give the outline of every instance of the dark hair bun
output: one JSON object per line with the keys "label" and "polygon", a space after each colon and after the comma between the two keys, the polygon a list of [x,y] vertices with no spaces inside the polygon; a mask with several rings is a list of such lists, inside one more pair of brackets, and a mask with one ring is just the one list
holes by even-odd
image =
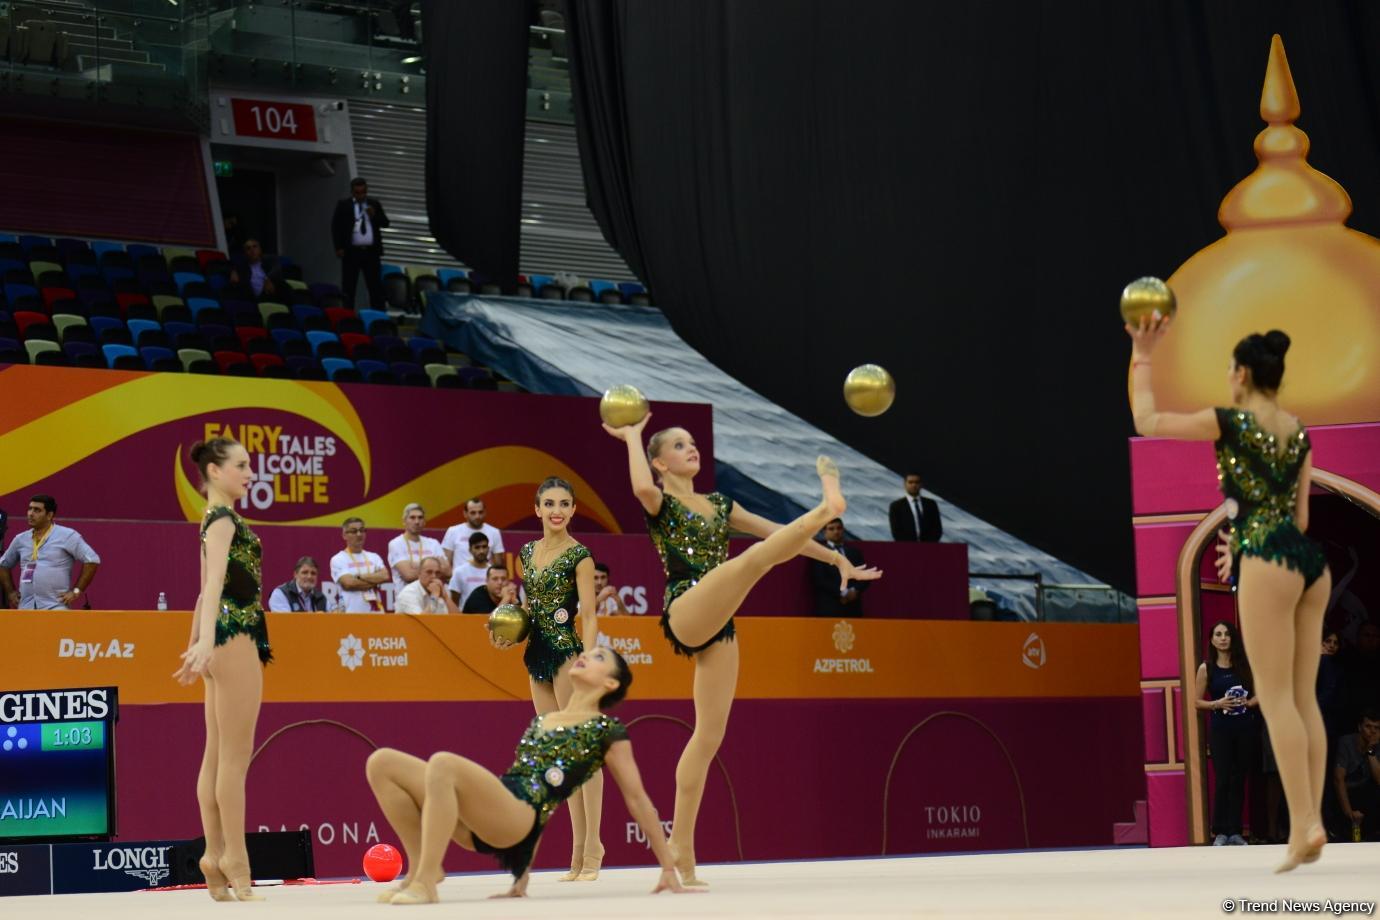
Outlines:
{"label": "dark hair bun", "polygon": [[189,453],[190,458],[195,465],[201,467],[207,456],[208,450],[207,442],[199,440],[194,443],[191,447]]}
{"label": "dark hair bun", "polygon": [[1284,357],[1290,345],[1289,335],[1277,329],[1264,334],[1254,333],[1239,341],[1233,351],[1233,358],[1237,365],[1250,370],[1250,385],[1255,389],[1272,392],[1280,387],[1284,370]]}

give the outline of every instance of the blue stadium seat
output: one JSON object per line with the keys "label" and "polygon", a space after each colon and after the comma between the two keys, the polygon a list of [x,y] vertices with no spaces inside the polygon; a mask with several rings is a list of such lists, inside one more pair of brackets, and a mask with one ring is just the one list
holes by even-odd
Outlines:
{"label": "blue stadium seat", "polygon": [[6,301],[13,305],[18,298],[26,296],[36,298],[39,296],[38,288],[30,284],[8,283],[4,285],[4,296]]}
{"label": "blue stadium seat", "polygon": [[423,365],[430,363],[446,364],[444,350],[438,341],[423,337],[414,337],[407,342],[413,354],[415,363]]}
{"label": "blue stadium seat", "polygon": [[146,368],[151,371],[180,372],[184,369],[181,361],[171,349],[160,347],[146,347],[138,350]]}
{"label": "blue stadium seat", "polygon": [[319,330],[314,330],[306,333],[306,338],[311,347],[314,354],[319,354],[322,344],[330,342],[339,344],[339,340],[335,333]]}
{"label": "blue stadium seat", "polygon": [[126,247],[126,251],[136,264],[144,256],[152,255],[162,257],[161,251],[158,247],[145,244],[132,243]]}
{"label": "blue stadium seat", "polygon": [[93,241],[90,245],[92,250],[96,255],[98,259],[102,258],[107,252],[126,253],[124,244],[115,242],[105,241]]}
{"label": "blue stadium seat", "polygon": [[126,328],[124,322],[119,318],[103,316],[93,316],[88,319],[88,324],[92,331],[93,335],[98,342],[102,340],[105,332],[110,329],[115,329]]}
{"label": "blue stadium seat", "polygon": [[448,268],[441,268],[437,270],[437,277],[443,289],[446,288],[451,280],[456,278],[467,279],[468,275],[464,270]]}
{"label": "blue stadium seat", "polygon": [[186,300],[186,305],[191,311],[194,317],[203,310],[208,309],[215,309],[220,307],[220,302],[210,298],[193,297]]}
{"label": "blue stadium seat", "polygon": [[128,363],[120,362],[120,358],[128,358],[137,364],[138,369],[143,369],[144,365],[136,349],[130,346],[114,344],[102,345],[102,352],[105,357],[108,367],[115,368],[119,362],[128,367]]}
{"label": "blue stadium seat", "polygon": [[54,244],[51,238],[33,235],[21,235],[18,239],[18,243],[26,252],[30,252],[34,249],[40,247],[52,247]]}
{"label": "blue stadium seat", "polygon": [[69,361],[73,366],[90,368],[97,367],[105,367],[106,364],[97,346],[93,344],[84,342],[68,342],[63,344],[63,350]]}
{"label": "blue stadium seat", "polygon": [[189,284],[206,284],[206,279],[202,274],[190,272],[178,272],[173,275],[173,281],[177,286],[179,293],[183,292]]}
{"label": "blue stadium seat", "polygon": [[589,283],[589,288],[597,299],[605,290],[616,290],[617,286],[612,282],[600,279],[591,279]]}
{"label": "blue stadium seat", "polygon": [[140,333],[146,331],[161,330],[160,324],[154,321],[145,319],[132,319],[127,321],[127,326],[132,336],[137,340]]}
{"label": "blue stadium seat", "polygon": [[377,372],[390,372],[389,365],[381,361],[368,359],[364,359],[355,362],[355,366],[367,379],[370,374]]}
{"label": "blue stadium seat", "polygon": [[0,338],[0,364],[23,364],[28,363],[27,353],[20,341],[10,338]]}
{"label": "blue stadium seat", "polygon": [[619,289],[625,297],[630,297],[636,294],[646,294],[646,289],[642,284],[635,282],[622,282],[617,285]]}
{"label": "blue stadium seat", "polygon": [[376,321],[391,321],[391,317],[386,311],[370,309],[361,309],[357,311],[357,316],[362,323],[367,333],[372,323]]}
{"label": "blue stadium seat", "polygon": [[338,373],[344,370],[355,370],[355,365],[347,359],[341,358],[326,358],[320,362],[323,369],[327,375],[328,379],[334,381]]}

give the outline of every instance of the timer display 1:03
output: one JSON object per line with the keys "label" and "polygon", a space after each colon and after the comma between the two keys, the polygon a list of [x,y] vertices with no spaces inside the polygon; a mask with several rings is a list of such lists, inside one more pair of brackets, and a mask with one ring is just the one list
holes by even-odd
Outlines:
{"label": "timer display 1:03", "polygon": [[105,746],[105,723],[100,721],[85,721],[87,722],[46,723],[42,726],[41,747],[43,751],[102,750]]}

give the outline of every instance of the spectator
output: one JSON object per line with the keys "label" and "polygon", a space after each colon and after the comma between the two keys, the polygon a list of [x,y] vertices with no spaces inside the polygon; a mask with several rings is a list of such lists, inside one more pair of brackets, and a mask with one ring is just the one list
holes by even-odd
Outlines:
{"label": "spectator", "polygon": [[[77,531],[54,523],[57,505],[53,496],[39,494],[31,497],[27,511],[28,530],[18,534],[0,558],[0,583],[9,605],[18,609],[67,610],[81,599],[99,568],[100,558],[86,543]],[[82,565],[76,586],[72,584],[73,563]],[[17,588],[10,572],[18,566]]]}
{"label": "spectator", "polygon": [[383,250],[381,231],[389,226],[389,220],[379,200],[368,197],[368,184],[362,177],[351,180],[351,197],[338,202],[332,218],[331,229],[336,255],[342,262],[342,290],[345,306],[355,308],[358,276],[363,271],[368,295],[368,307],[381,308],[384,304],[381,274],[381,261]]}
{"label": "spectator", "polygon": [[422,559],[433,556],[442,558],[442,579],[448,579],[451,575],[451,563],[446,559],[440,542],[421,533],[427,521],[423,505],[412,503],[405,506],[403,516],[404,532],[390,541],[388,545],[388,563],[393,573],[394,593],[395,599],[408,583],[415,581],[418,577]]}
{"label": "spectator", "polygon": [[1372,840],[1380,838],[1380,760],[1377,755],[1380,744],[1380,711],[1367,710],[1358,722],[1358,732],[1339,738],[1333,772],[1335,788],[1343,816],[1348,822],[1343,839],[1356,839],[1358,829],[1361,839]]}
{"label": "spectator", "polygon": [[489,614],[500,604],[512,604],[517,602],[516,584],[509,580],[506,568],[502,566],[489,566],[484,584],[470,592],[464,603],[463,613],[472,613]]}
{"label": "spectator", "polygon": [[312,556],[301,556],[294,566],[293,578],[274,589],[270,595],[269,604],[269,612],[326,612],[329,608],[324,594],[319,588],[319,566]]}
{"label": "spectator", "polygon": [[1246,777],[1252,763],[1258,730],[1252,709],[1258,705],[1258,699],[1251,695],[1252,678],[1244,650],[1233,624],[1223,621],[1214,625],[1211,635],[1212,650],[1197,670],[1195,709],[1210,711],[1210,750],[1215,776],[1215,790],[1213,805],[1213,845],[1247,845],[1242,833],[1242,815]]}
{"label": "spectator", "polygon": [[448,559],[454,564],[456,550],[466,544],[474,534],[482,532],[488,539],[492,565],[504,564],[505,551],[502,536],[499,530],[486,522],[486,507],[483,500],[477,497],[469,500],[465,505],[466,521],[449,528],[443,537],[442,545]]}
{"label": "spectator", "polygon": [[1317,696],[1329,739],[1329,747],[1345,732],[1348,720],[1346,708],[1347,703],[1339,652],[1341,646],[1340,637],[1336,630],[1327,629],[1324,634],[1316,686]]}
{"label": "spectator", "polygon": [[905,475],[904,480],[905,495],[892,503],[889,508],[889,520],[893,541],[903,541],[938,542],[942,536],[942,521],[937,502],[921,495],[922,481],[920,474],[913,472]]}
{"label": "spectator", "polygon": [[488,569],[496,564],[489,559],[490,546],[487,536],[482,532],[475,532],[469,536],[468,543],[470,558],[453,566],[453,572],[448,586],[458,604],[463,603],[475,589],[486,584]]}
{"label": "spectator", "polygon": [[439,556],[427,556],[418,564],[418,576],[397,594],[395,607],[396,613],[422,614],[454,614],[459,612],[455,602],[447,591],[445,580],[441,574],[445,559]]}
{"label": "spectator", "polygon": [[251,237],[244,242],[241,256],[235,258],[234,267],[230,273],[229,279],[231,284],[240,284],[247,281],[249,288],[256,298],[272,301],[285,296],[287,287],[280,264],[276,258],[264,255],[259,241]]}
{"label": "spectator", "polygon": [[594,584],[596,595],[595,614],[599,616],[610,615],[628,615],[631,614],[622,601],[619,590],[610,584],[610,569],[605,563],[595,563]]}
{"label": "spectator", "polygon": [[340,611],[348,613],[382,613],[386,611],[380,586],[390,580],[389,572],[380,556],[363,548],[367,529],[362,519],[353,516],[343,523],[341,531],[347,547],[332,557],[331,564],[332,578],[340,589]]}
{"label": "spectator", "polygon": [[[840,589],[838,570],[834,565],[812,559],[808,561],[814,599],[814,614],[822,616],[863,616],[862,592],[867,586],[866,582],[850,581],[846,588]],[[854,546],[844,544],[845,528],[840,517],[827,522],[823,530],[822,544],[832,551],[841,553],[856,566],[864,565],[863,554]]]}

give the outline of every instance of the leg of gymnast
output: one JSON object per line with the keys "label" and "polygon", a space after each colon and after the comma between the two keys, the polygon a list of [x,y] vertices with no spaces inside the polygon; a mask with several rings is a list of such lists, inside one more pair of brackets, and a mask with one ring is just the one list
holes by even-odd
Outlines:
{"label": "leg of gymnast", "polygon": [[1238,594],[1244,642],[1255,673],[1262,712],[1268,724],[1290,817],[1290,835],[1286,858],[1277,871],[1284,871],[1317,859],[1326,840],[1320,813],[1326,770],[1326,732],[1316,697],[1316,679],[1320,658],[1315,650],[1332,584],[1327,572],[1305,590],[1302,575],[1283,566],[1250,556],[1242,560]]}
{"label": "leg of gymnast", "polygon": [[[641,435],[650,415],[636,425],[604,429],[627,445],[632,490],[646,511],[651,536],[666,569],[668,583],[662,626],[676,653],[692,655],[696,666],[693,690],[697,724],[677,766],[677,796],[671,843],[678,871],[686,885],[703,885],[695,870],[694,831],[710,763],[723,740],[736,686],[739,660],[732,617],[749,592],[768,571],[800,554],[837,565],[842,582],[880,578],[878,570],[853,567],[842,554],[831,552],[813,539],[823,526],[846,510],[836,464],[822,456],[815,465],[821,481],[822,499],[815,507],[788,524],[778,525],[746,511],[722,494],[696,495],[692,485],[700,460],[693,437],[682,428],[664,429],[651,437],[644,454]],[[763,538],[734,559],[726,558],[729,529]]]}

